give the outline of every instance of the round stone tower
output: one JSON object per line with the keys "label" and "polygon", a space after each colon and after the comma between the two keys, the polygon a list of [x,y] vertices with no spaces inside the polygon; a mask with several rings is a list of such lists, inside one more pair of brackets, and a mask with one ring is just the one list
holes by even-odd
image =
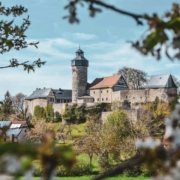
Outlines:
{"label": "round stone tower", "polygon": [[89,63],[87,59],[84,56],[84,52],[79,48],[76,52],[76,57],[71,61],[72,71],[72,102],[75,103],[77,102],[77,98],[85,95],[86,94],[87,82],[88,62]]}

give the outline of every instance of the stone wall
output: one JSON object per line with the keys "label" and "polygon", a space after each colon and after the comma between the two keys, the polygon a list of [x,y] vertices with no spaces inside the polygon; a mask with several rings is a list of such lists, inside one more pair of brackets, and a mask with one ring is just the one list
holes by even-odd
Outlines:
{"label": "stone wall", "polygon": [[176,94],[177,96],[177,89],[175,88],[167,88],[169,89],[164,88],[161,88],[157,89],[152,89],[134,90],[124,90],[112,92],[112,101],[118,101],[122,102],[126,100],[132,103],[136,103],[153,102],[157,96],[159,99],[165,101],[163,102],[168,102],[172,101],[173,98]]}
{"label": "stone wall", "polygon": [[[120,90],[119,98],[121,102],[125,101],[126,100],[132,103],[139,102],[139,103],[144,102],[147,100],[147,96],[148,90],[122,90],[121,92]],[[115,93],[117,93],[116,91]],[[113,93],[114,95],[114,92]]]}
{"label": "stone wall", "polygon": [[176,94],[177,96],[177,90],[176,88],[172,88],[164,89],[166,88],[162,88],[160,89],[150,89],[149,92],[149,101],[154,101],[156,97],[157,97],[162,100],[166,102],[168,102],[172,101],[175,96]]}
{"label": "stone wall", "polygon": [[60,113],[61,115],[65,109],[65,103],[55,103],[57,104],[52,104],[54,109],[54,112],[56,112],[56,111]]}
{"label": "stone wall", "polygon": [[32,100],[26,100],[26,107],[29,109],[27,110],[29,114],[30,113],[32,115],[34,111],[35,106],[39,105],[41,107],[46,107],[47,103],[47,100],[45,99],[36,99]]}

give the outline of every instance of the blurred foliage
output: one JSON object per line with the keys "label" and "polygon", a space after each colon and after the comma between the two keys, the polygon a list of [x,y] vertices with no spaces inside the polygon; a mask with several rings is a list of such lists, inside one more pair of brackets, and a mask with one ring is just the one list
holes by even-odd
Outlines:
{"label": "blurred foliage", "polygon": [[170,115],[171,111],[170,105],[168,103],[160,101],[159,98],[156,97],[155,101],[152,103],[145,103],[147,104],[143,105],[143,109],[142,109],[140,117],[140,121],[144,121],[144,123],[146,127],[149,132],[150,137],[151,137],[162,140],[164,135],[165,129],[164,119],[168,117]]}
{"label": "blurred foliage", "polygon": [[[32,169],[33,163],[34,160],[38,160],[40,161],[43,172],[42,176],[44,180],[50,180],[56,167],[59,165],[63,165],[68,168],[72,168],[70,167],[76,162],[75,155],[71,148],[67,146],[57,146],[54,141],[55,134],[54,131],[50,130],[45,132],[41,135],[41,143],[14,143],[8,142],[4,143],[1,139],[0,146],[0,155],[1,173],[8,174],[16,176],[14,177],[20,176],[25,173],[30,169]],[[1,131],[1,136],[6,133],[7,128],[5,126]]]}

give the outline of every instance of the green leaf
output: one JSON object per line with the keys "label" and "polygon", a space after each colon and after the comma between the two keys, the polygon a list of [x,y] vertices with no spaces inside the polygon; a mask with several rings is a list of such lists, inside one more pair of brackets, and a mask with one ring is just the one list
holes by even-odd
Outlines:
{"label": "green leaf", "polygon": [[166,23],[167,28],[172,29],[180,29],[180,17],[178,17],[173,19],[172,19]]}
{"label": "green leaf", "polygon": [[164,31],[159,31],[157,30],[151,33],[151,34],[147,36],[147,39],[146,37],[144,44],[145,42],[145,47],[148,51],[152,50],[158,43],[164,44],[163,43],[168,40],[168,38]]}

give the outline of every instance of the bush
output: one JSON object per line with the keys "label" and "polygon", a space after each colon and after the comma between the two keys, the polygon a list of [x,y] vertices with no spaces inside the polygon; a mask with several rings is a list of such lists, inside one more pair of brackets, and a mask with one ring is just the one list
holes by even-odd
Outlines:
{"label": "bush", "polygon": [[60,113],[56,111],[55,114],[55,122],[62,122],[61,114]]}
{"label": "bush", "polygon": [[89,164],[84,161],[80,160],[72,167],[72,169],[68,171],[64,166],[59,166],[57,169],[57,176],[63,177],[64,176],[79,176],[88,175],[92,174],[91,168]]}
{"label": "bush", "polygon": [[37,164],[34,164],[33,171],[33,176],[38,177],[42,176],[43,172],[43,170],[39,163],[35,163]]}
{"label": "bush", "polygon": [[125,170],[123,174],[124,176],[129,177],[133,177],[140,176],[142,172],[141,169],[141,167],[137,166],[134,167],[129,170]]}
{"label": "bush", "polygon": [[160,165],[158,168],[158,165],[156,165],[149,167],[145,165],[142,165],[141,168],[142,173],[140,174],[143,176],[148,176],[146,177],[155,176],[156,175],[159,170],[160,172]]}

